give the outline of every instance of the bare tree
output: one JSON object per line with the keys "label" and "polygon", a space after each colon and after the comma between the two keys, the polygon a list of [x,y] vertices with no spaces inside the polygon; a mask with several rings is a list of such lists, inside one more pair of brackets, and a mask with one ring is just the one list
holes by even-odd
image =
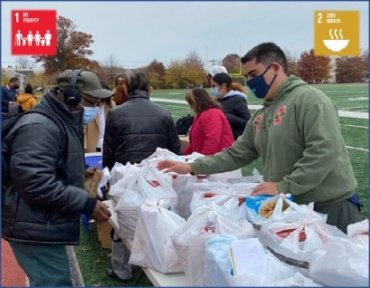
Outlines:
{"label": "bare tree", "polygon": [[35,66],[35,63],[33,59],[28,57],[17,57],[16,60],[16,66],[17,68],[26,69],[28,68],[31,69]]}
{"label": "bare tree", "polygon": [[292,53],[290,50],[286,49],[284,49],[284,54],[286,55],[287,61],[288,71],[288,75],[295,74],[293,75],[297,75],[298,73],[298,60],[296,54],[297,53]]}
{"label": "bare tree", "polygon": [[122,73],[125,71],[124,70],[120,62],[120,61],[116,55],[112,53],[105,59],[103,67],[105,74],[105,78],[108,83],[106,84],[113,85],[114,83],[114,81],[117,75]]}

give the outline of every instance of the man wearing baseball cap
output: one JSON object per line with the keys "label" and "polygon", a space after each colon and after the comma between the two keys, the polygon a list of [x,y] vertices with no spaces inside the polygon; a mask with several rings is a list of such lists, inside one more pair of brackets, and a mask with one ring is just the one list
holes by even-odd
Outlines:
{"label": "man wearing baseball cap", "polygon": [[97,221],[107,221],[111,215],[107,206],[94,198],[89,198],[87,193],[84,189],[84,154],[82,142],[83,132],[83,125],[94,118],[95,108],[99,106],[102,99],[112,96],[112,92],[102,88],[98,78],[93,72],[76,70],[66,70],[57,77],[58,85],[46,93],[40,103],[34,108],[33,112],[22,115],[3,140],[2,158],[9,160],[2,174],[3,181],[2,186],[3,199],[2,204],[2,237],[8,241],[18,262],[28,276],[31,286],[72,286],[68,259],[66,251],[66,245],[75,245],[79,244],[80,222],[80,214],[84,213]]}

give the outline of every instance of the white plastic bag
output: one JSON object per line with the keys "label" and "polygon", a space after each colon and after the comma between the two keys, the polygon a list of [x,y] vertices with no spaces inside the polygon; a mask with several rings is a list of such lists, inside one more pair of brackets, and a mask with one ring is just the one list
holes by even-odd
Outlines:
{"label": "white plastic bag", "polygon": [[294,276],[274,282],[273,282],[265,286],[280,287],[288,287],[286,286],[293,287],[320,287],[322,286],[316,283],[312,280],[313,279],[308,278],[297,272],[293,275]]}
{"label": "white plastic bag", "polygon": [[227,184],[219,182],[206,182],[201,184],[194,184],[195,188],[199,190],[193,193],[193,197],[190,206],[190,211],[194,212],[194,211],[200,207],[210,205],[212,202],[227,209],[235,210],[231,213],[235,216],[234,218],[235,220],[242,219],[246,219],[245,201],[246,197],[250,195],[254,188],[258,184],[254,183],[247,183]]}
{"label": "white plastic bag", "polygon": [[314,251],[323,248],[331,242],[339,238],[344,238],[347,236],[336,227],[327,224],[317,219],[312,219],[309,215],[305,218],[297,218],[295,222],[273,222],[263,226],[261,232],[260,237],[267,248],[271,250],[280,260],[297,267],[297,271],[302,273],[303,275],[307,275],[309,264],[313,258]]}
{"label": "white plastic bag", "polygon": [[363,221],[348,225],[347,229],[347,233],[350,240],[355,242],[356,243],[365,246],[368,250],[369,246],[369,221],[370,220],[367,219],[363,220]]}
{"label": "white plastic bag", "polygon": [[185,219],[188,219],[191,214],[191,212],[189,208],[191,201],[193,197],[193,191],[196,189],[195,186],[198,182],[203,180],[196,178],[198,177],[188,174],[186,175],[174,175],[173,187],[177,194],[178,199],[175,208],[176,213]]}
{"label": "white plastic bag", "polygon": [[240,239],[243,239],[253,237],[253,228],[249,222],[245,220],[243,220],[236,222],[231,221],[232,216],[227,214],[222,207],[212,204],[214,205],[201,207],[194,212],[183,227],[175,233],[175,234],[172,238],[177,254],[184,269],[186,275],[194,286],[203,285],[203,278],[205,250],[205,242],[216,234],[221,234],[234,235]]}
{"label": "white plastic bag", "polygon": [[227,183],[230,179],[232,182],[232,179],[238,179],[242,177],[242,170],[240,169],[236,169],[238,170],[228,171],[226,172],[213,174],[209,176],[209,179],[210,181]]}
{"label": "white plastic bag", "polygon": [[135,186],[135,189],[127,189],[123,194],[118,202],[115,210],[117,214],[117,218],[119,229],[119,234],[121,238],[126,239],[133,239],[135,232],[137,219],[138,215],[138,211],[140,206],[144,201],[143,197],[139,193],[139,192]]}
{"label": "white plastic bag", "polygon": [[346,286],[348,287],[369,286],[369,258],[368,249],[362,245],[357,244],[347,239],[342,238],[340,239],[336,239],[330,243],[323,249],[316,251],[310,266],[309,275],[313,280],[326,286]]}
{"label": "white plastic bag", "polygon": [[140,176],[141,170],[137,165],[133,165],[129,163],[127,165],[123,165],[117,162],[114,166],[111,172],[111,177],[110,182],[111,186],[108,194],[112,197],[112,204],[115,209],[120,199],[126,190],[131,189],[136,189],[134,188]]}
{"label": "white plastic bag", "polygon": [[137,183],[139,192],[143,196],[144,200],[147,199],[152,199],[159,200],[164,198],[168,199],[171,206],[175,205],[177,201],[177,195],[175,190],[173,189],[172,184],[169,179],[173,178],[168,175],[160,171],[153,167],[143,167],[141,170],[141,174],[139,178]]}
{"label": "white plastic bag", "polygon": [[222,286],[243,287],[250,286],[254,287],[259,286],[275,286],[272,284],[282,280],[294,277],[295,271],[291,266],[280,261],[266,250],[267,270],[260,273],[239,275],[236,276],[232,275],[232,267],[229,255],[230,243],[235,240],[235,237],[223,235],[216,235],[207,241],[206,248],[207,246],[204,275],[204,285],[212,287]]}
{"label": "white plastic bag", "polygon": [[121,163],[117,162],[116,162],[111,170],[111,174],[110,185],[112,186],[122,178],[123,178],[127,167]]}
{"label": "white plastic bag", "polygon": [[[161,172],[152,167],[142,167],[138,169],[139,176],[135,175],[136,178],[132,177],[133,178],[126,182],[133,182],[129,189],[124,190],[116,206],[117,218],[120,230],[120,236],[125,238],[132,239],[135,233],[137,216],[140,207],[147,199],[156,201],[165,200],[167,206],[162,206],[167,208],[176,204],[177,200],[177,196],[171,185],[166,181]],[[120,181],[116,183],[116,185],[121,182]]]}
{"label": "white plastic bag", "polygon": [[137,221],[135,235],[133,241],[129,263],[135,265],[151,268],[162,273],[174,273],[183,272],[183,269],[178,259],[172,243],[171,237],[175,231],[185,224],[185,220],[180,217],[173,212],[161,207],[161,203],[146,200],[141,206]]}

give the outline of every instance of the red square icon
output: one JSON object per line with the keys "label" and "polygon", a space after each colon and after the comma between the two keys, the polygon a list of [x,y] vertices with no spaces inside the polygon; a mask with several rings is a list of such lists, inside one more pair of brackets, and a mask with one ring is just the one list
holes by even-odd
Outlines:
{"label": "red square icon", "polygon": [[54,56],[56,55],[57,41],[57,22],[56,10],[11,10],[11,49],[12,55],[43,55]]}

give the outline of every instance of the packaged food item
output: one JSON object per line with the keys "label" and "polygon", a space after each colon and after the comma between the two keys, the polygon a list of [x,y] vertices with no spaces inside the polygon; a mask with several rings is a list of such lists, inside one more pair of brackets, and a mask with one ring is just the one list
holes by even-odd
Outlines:
{"label": "packaged food item", "polygon": [[[278,200],[278,197],[273,196],[269,195],[259,195],[255,196],[251,196],[246,198],[246,204],[247,208],[251,209],[259,215],[264,218],[269,218],[273,212],[275,208],[276,204]],[[293,202],[293,196],[287,193],[286,198]],[[283,211],[289,207],[287,205],[284,201],[283,206]]]}

